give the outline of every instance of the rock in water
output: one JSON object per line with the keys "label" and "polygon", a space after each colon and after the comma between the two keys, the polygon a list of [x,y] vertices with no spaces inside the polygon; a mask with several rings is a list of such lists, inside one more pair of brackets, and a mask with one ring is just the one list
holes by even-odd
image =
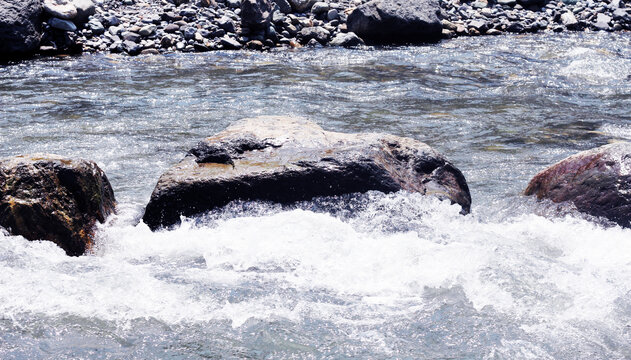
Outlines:
{"label": "rock in water", "polygon": [[267,29],[271,21],[273,6],[271,0],[242,0],[241,5],[241,14],[240,12],[242,28],[252,30],[256,30]]}
{"label": "rock in water", "polygon": [[101,169],[92,161],[66,159],[55,155],[37,154],[28,156],[19,156],[0,160],[0,225],[13,234],[23,236],[30,240],[49,240],[54,242],[66,251],[67,255],[76,256],[82,255],[92,245],[95,221],[103,222],[107,216],[114,211],[115,201],[113,191],[107,178]]}
{"label": "rock in water", "polygon": [[260,200],[289,203],[319,196],[329,196],[373,190],[388,192],[406,190],[439,197],[461,205],[463,214],[470,211],[471,198],[465,178],[459,170],[429,146],[417,140],[390,135],[371,133],[349,134],[325,131],[316,124],[305,120],[285,117],[260,117],[241,120],[223,131],[202,141],[181,161],[161,176],[146,209],[143,220],[153,230],[178,223],[181,216],[191,216],[225,205],[234,200]]}
{"label": "rock in water", "polygon": [[531,180],[525,192],[526,195],[536,195],[538,199],[549,199],[555,202],[572,202],[578,210],[596,216],[604,217],[624,227],[631,227],[631,143],[624,142],[611,144],[598,148],[582,152],[567,158],[539,173]]}
{"label": "rock in water", "polygon": [[442,36],[442,26],[438,14],[441,10],[437,0],[374,0],[355,8],[348,17],[347,24],[348,30],[355,33],[368,43],[383,44],[416,43],[438,41]]}
{"label": "rock in water", "polygon": [[25,56],[38,50],[41,37],[41,20],[42,8],[40,0],[0,0],[0,58]]}

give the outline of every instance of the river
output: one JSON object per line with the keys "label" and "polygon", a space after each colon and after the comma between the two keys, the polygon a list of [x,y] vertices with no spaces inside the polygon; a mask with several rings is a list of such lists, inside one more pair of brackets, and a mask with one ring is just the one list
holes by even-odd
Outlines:
{"label": "river", "polygon": [[[631,231],[579,214],[569,206],[539,202],[521,195],[531,177],[544,168],[575,152],[617,141],[631,140],[631,38],[628,33],[594,33],[460,38],[429,46],[361,50],[325,49],[272,52],[221,52],[138,57],[103,55],[33,60],[0,68],[0,157],[42,151],[94,160],[106,171],[119,201],[118,214],[99,228],[95,250],[85,257],[68,257],[51,242],[32,242],[0,232],[0,359],[242,358],[261,359],[631,359]],[[153,233],[139,220],[158,177],[201,139],[218,132],[237,119],[259,115],[291,115],[307,117],[326,129],[345,132],[378,131],[420,139],[443,153],[465,174],[473,197],[472,214],[460,216],[458,207],[409,193],[358,195],[321,199],[284,207],[262,203],[234,203],[223,209],[186,221],[177,228]]]}

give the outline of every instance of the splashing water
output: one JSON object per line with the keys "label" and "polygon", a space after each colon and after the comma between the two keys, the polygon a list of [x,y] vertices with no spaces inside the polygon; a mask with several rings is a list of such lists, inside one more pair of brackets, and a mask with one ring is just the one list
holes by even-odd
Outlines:
{"label": "splashing water", "polygon": [[[97,243],[91,254],[74,259],[53,244],[0,233],[0,359],[121,358],[336,358],[615,359],[631,358],[631,231],[576,212],[569,204],[538,203],[520,194],[537,171],[577,151],[628,138],[631,121],[631,53],[623,34],[461,38],[429,47],[355,51],[328,49],[290,53],[222,53],[133,58],[100,56],[27,62],[0,69],[0,156],[41,150],[95,159],[109,175],[119,199],[118,214],[99,227]],[[260,114],[291,114],[309,117],[328,129],[342,131],[382,131],[422,139],[445,154],[464,172],[472,191],[474,205],[470,216],[460,216],[458,207],[410,193],[383,194],[374,192],[319,199],[288,206],[254,202],[237,202],[202,216],[188,219],[175,229],[152,232],[138,220],[158,175],[181,158],[190,146],[239,118]],[[599,68],[589,70],[591,59]]]}

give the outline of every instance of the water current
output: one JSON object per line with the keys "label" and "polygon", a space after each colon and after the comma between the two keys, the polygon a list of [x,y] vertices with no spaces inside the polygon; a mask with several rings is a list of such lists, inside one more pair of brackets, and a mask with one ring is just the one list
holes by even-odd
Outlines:
{"label": "water current", "polygon": [[[51,242],[32,242],[0,232],[0,359],[195,359],[199,358],[306,359],[631,359],[631,231],[577,213],[570,205],[545,203],[521,195],[531,177],[543,168],[571,154],[611,142],[631,140],[631,35],[623,33],[483,37],[452,40],[429,46],[359,50],[325,49],[273,52],[222,52],[139,57],[102,55],[34,60],[0,67],[0,157],[41,151],[95,160],[107,173],[119,202],[118,213],[99,229],[96,247],[88,256],[68,257]],[[412,193],[368,194],[319,199],[286,207],[263,203],[237,203],[183,223],[175,229],[152,232],[138,220],[159,176],[201,139],[219,131],[237,119],[259,115],[291,115],[309,118],[329,130],[346,132],[377,131],[417,138],[446,155],[466,175],[473,197],[472,215],[460,216],[457,207]]]}

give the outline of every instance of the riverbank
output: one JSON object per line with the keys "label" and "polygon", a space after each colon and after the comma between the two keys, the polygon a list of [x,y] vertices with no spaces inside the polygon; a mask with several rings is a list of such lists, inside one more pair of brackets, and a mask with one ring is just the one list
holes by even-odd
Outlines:
{"label": "riverbank", "polygon": [[[399,4],[387,5],[389,9],[377,9],[376,1],[360,0],[344,0],[336,2],[323,2],[292,0],[249,0],[243,3],[239,0],[111,0],[74,0],[89,10],[80,19],[65,15],[44,5],[41,41],[35,52],[42,55],[86,53],[125,53],[130,55],[241,49],[270,50],[303,47],[340,46],[351,47],[377,43],[381,44],[434,41],[461,36],[496,35],[507,33],[522,33],[580,31],[628,31],[631,27],[631,4],[621,0],[606,1],[550,2],[503,0],[494,1],[420,0],[418,5]],[[73,6],[70,0],[45,0],[60,6]],[[386,38],[372,38],[376,28],[379,34],[391,32]],[[373,19],[376,12],[380,14],[389,11],[388,18]],[[407,28],[395,25],[409,22],[414,25]],[[418,6],[409,15],[406,7]],[[421,33],[407,33],[422,28]]]}

